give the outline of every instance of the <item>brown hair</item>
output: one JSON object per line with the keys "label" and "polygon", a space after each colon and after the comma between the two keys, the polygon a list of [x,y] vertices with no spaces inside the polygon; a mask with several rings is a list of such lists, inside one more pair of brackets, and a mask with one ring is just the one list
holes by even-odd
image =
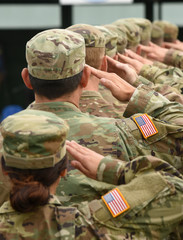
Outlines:
{"label": "brown hair", "polygon": [[10,199],[11,205],[15,210],[23,213],[32,211],[34,209],[38,206],[45,205],[48,201],[50,197],[49,187],[59,178],[61,172],[66,169],[67,162],[66,154],[65,157],[53,167],[42,169],[18,169],[13,167],[9,167],[5,165],[5,161],[2,156],[1,161],[3,170],[7,173],[11,180],[12,186],[10,193]]}
{"label": "brown hair", "polygon": [[97,69],[99,69],[102,63],[102,60],[105,54],[105,48],[88,47],[87,47],[86,48],[86,55],[85,60],[88,65]]}

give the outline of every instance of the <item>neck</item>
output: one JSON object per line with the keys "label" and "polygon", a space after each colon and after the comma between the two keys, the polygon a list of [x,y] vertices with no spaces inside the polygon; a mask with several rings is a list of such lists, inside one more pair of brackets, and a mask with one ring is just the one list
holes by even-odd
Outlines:
{"label": "neck", "polygon": [[99,83],[99,79],[96,77],[92,75],[90,77],[87,85],[84,89],[84,90],[91,91],[97,91],[98,93]]}
{"label": "neck", "polygon": [[58,186],[59,182],[61,178],[60,176],[50,187],[50,194],[55,195],[57,186]]}
{"label": "neck", "polygon": [[54,102],[69,102],[73,104],[77,107],[79,108],[79,101],[81,94],[82,90],[80,89],[76,89],[74,92],[67,94],[64,95],[55,99],[49,100],[51,99],[46,98],[46,97],[35,94],[35,102],[37,103]]}

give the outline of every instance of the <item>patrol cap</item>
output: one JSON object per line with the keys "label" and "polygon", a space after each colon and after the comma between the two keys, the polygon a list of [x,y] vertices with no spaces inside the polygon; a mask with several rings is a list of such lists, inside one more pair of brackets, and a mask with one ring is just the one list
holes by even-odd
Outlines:
{"label": "patrol cap", "polygon": [[110,24],[104,25],[105,29],[106,28],[111,32],[118,35],[117,42],[117,51],[122,54],[123,54],[125,49],[127,45],[127,38],[125,30],[121,28],[116,25]]}
{"label": "patrol cap", "polygon": [[124,28],[126,33],[127,39],[127,48],[134,50],[138,45],[140,42],[140,34],[141,30],[140,27],[133,23],[125,19],[120,19],[112,23],[115,25],[119,26],[121,28],[122,26],[123,30]]}
{"label": "patrol cap", "polygon": [[161,46],[164,40],[164,33],[163,29],[153,23],[152,26],[151,37],[151,41],[156,44],[160,46]]}
{"label": "patrol cap", "polygon": [[94,26],[87,24],[76,24],[66,28],[69,30],[78,33],[84,37],[85,41],[85,46],[88,47],[94,47],[105,48],[105,37],[103,33]]}
{"label": "patrol cap", "polygon": [[117,42],[118,36],[117,34],[113,32],[113,33],[109,30],[103,26],[94,26],[98,29],[104,34],[106,42],[105,45],[105,52],[107,56],[114,57],[117,53]]}
{"label": "patrol cap", "polygon": [[179,30],[177,26],[176,25],[171,23],[167,21],[159,21],[161,20],[157,21],[159,20],[153,22],[153,23],[158,26],[163,30],[164,34],[164,41],[170,42],[174,42],[177,38]]}
{"label": "patrol cap", "polygon": [[49,112],[36,110],[27,109],[20,112],[10,116],[3,120],[1,124],[1,133],[3,137],[3,155],[5,159],[6,166],[13,167],[21,169],[39,169],[53,167],[57,163],[62,160],[66,153],[66,149],[65,142],[67,134],[69,128],[65,121],[58,117],[54,114]]}
{"label": "patrol cap", "polygon": [[83,37],[81,35],[68,30],[62,29],[51,29],[39,33],[32,38],[32,39],[27,42],[26,47],[26,58],[28,65],[28,70],[30,74],[34,77],[41,79],[48,80],[56,80],[70,77],[75,75],[82,71],[84,67],[85,63],[85,45]]}
{"label": "patrol cap", "polygon": [[140,32],[140,43],[144,45],[148,45],[151,39],[151,36],[152,24],[148,19],[142,18],[127,18],[126,20],[135,24],[140,27],[141,31]]}

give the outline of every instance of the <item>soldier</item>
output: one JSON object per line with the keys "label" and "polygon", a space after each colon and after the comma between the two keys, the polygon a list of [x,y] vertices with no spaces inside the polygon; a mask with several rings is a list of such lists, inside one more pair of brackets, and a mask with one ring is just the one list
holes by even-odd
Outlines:
{"label": "soldier", "polygon": [[124,31],[125,31],[127,38],[127,48],[133,50],[135,53],[140,42],[141,38],[140,33],[141,35],[141,31],[140,27],[132,22],[128,21],[125,19],[119,19],[112,23],[112,24],[117,26],[123,30]]}
{"label": "soldier", "polygon": [[182,51],[173,49],[167,49],[154,44],[149,45],[151,46],[141,46],[141,49],[146,52],[148,57],[152,59],[154,61],[159,61],[164,63],[168,65],[169,66],[173,66],[178,68],[183,69],[183,57]]}
{"label": "soldier", "polygon": [[[182,80],[183,76],[182,70],[171,66],[169,67],[164,64],[156,62],[154,64],[153,62],[146,59],[144,59],[131,51],[127,50],[126,52],[126,56],[119,54],[118,55],[118,61],[132,65],[136,70],[137,74],[145,78],[154,83],[155,87],[157,87],[157,91],[160,91],[164,96],[167,92],[161,91],[161,87],[168,86],[172,87],[172,91],[177,93],[182,94],[183,84]],[[156,45],[152,43],[151,42],[149,46],[145,46],[141,45],[140,48],[144,51],[153,56],[160,56],[161,54],[161,49],[167,51],[167,50]],[[138,61],[134,61],[133,59],[137,60]]]}
{"label": "soldier", "polygon": [[[28,64],[28,68],[23,69],[22,76],[27,87],[34,89],[35,95],[35,103],[31,104],[30,108],[40,110],[44,110],[56,113],[60,117],[66,120],[71,130],[68,135],[68,140],[74,140],[83,145],[90,148],[102,155],[110,155],[114,158],[120,159],[124,161],[129,161],[140,155],[152,155],[158,157],[163,157],[164,160],[170,163],[178,169],[182,169],[182,122],[183,106],[169,101],[161,95],[145,86],[141,85],[136,89],[128,83],[115,74],[104,72],[98,70],[94,71],[91,67],[84,67],[85,61],[85,45],[84,38],[80,35],[69,30],[57,29],[51,29],[40,33],[28,41],[26,48],[26,56]],[[91,70],[93,75],[99,78],[109,78],[116,82],[116,85],[108,81],[101,80],[106,87],[110,85],[114,95],[121,101],[129,101],[124,116],[129,118],[124,119],[102,118],[83,113],[79,109],[79,101],[83,88],[86,87]],[[69,169],[67,181],[61,181],[62,187],[62,191],[57,190],[59,195],[63,194],[66,200],[80,201],[82,199],[91,199],[105,188],[97,183],[87,179],[81,175],[79,171]],[[152,129],[146,133],[141,128],[141,124],[149,127]],[[144,121],[147,117],[148,124]],[[85,188],[82,187],[85,182]]]}
{"label": "soldier", "polygon": [[169,22],[167,21],[157,20],[153,22],[154,25],[159,27],[163,30],[164,36],[164,41],[167,42],[173,42],[177,40],[178,32],[179,34],[179,29],[176,25]]}
{"label": "soldier", "polygon": [[[98,27],[86,24],[77,24],[69,27],[68,30],[78,33],[85,38],[86,55],[85,60],[88,65],[104,71],[108,70],[107,69],[107,64],[106,60],[105,53],[110,53],[111,56],[115,57],[117,50],[116,43],[117,45],[117,35],[113,36],[111,32],[103,27]],[[119,118],[124,113],[124,107],[122,110],[122,103],[117,100],[117,99],[113,97],[109,90],[107,89],[108,94],[108,98],[105,100],[101,94],[101,87],[99,91],[99,79],[92,75],[90,75],[87,86],[84,89],[80,98],[79,107],[82,112],[87,112],[91,114],[96,116],[107,117],[112,117]],[[116,109],[116,104],[120,105],[120,109]],[[109,100],[113,99],[113,105]],[[106,41],[106,35],[108,36]],[[105,50],[107,45],[107,51]]]}
{"label": "soldier", "polygon": [[[94,200],[90,202],[81,202],[79,205],[64,207],[55,194],[55,190],[58,184],[60,178],[64,178],[67,168],[66,144],[65,144],[68,128],[67,124],[61,119],[54,114],[44,111],[24,110],[5,119],[1,126],[1,130],[3,137],[3,157],[1,161],[3,170],[10,178],[12,186],[10,192],[10,198],[0,208],[0,239],[6,240],[19,239],[48,239],[52,240],[61,239],[109,239],[113,240],[122,239],[130,240],[135,239],[143,240],[148,239],[163,239],[171,237],[175,239],[181,239],[182,235],[181,228],[181,222],[183,218],[183,214],[181,210],[183,206],[183,180],[181,175],[171,166],[165,162],[151,156],[134,159],[131,164],[120,161],[113,162],[110,158],[106,163],[108,157],[104,158],[100,155],[73,142],[67,144],[67,149],[74,157],[80,163],[81,169],[87,167],[93,178],[104,176],[108,173],[107,182],[117,182],[115,188],[104,194],[100,200]],[[89,166],[88,156],[93,164]],[[99,170],[93,167],[100,165]],[[112,165],[108,168],[110,161]],[[76,166],[76,161],[72,164]]]}

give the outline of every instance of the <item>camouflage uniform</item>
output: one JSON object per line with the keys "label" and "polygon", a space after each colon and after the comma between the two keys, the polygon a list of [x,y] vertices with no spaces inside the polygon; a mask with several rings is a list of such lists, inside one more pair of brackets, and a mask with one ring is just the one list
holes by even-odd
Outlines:
{"label": "camouflage uniform", "polygon": [[178,50],[173,49],[169,49],[165,56],[164,61],[164,63],[168,65],[177,67],[181,69],[182,71],[183,67],[183,52]]}
{"label": "camouflage uniform", "polygon": [[[157,126],[159,133],[152,137],[153,145],[151,140],[144,140],[140,131],[131,118],[123,120],[118,120],[107,118],[100,118],[82,113],[74,104],[67,102],[59,102],[36,103],[31,105],[31,108],[54,112],[61,118],[66,119],[71,129],[69,136],[69,139],[73,139],[82,144],[104,155],[109,154],[116,158],[128,161],[141,154],[152,154],[158,157],[164,156],[164,160],[170,161],[173,165],[179,159],[181,158],[181,152],[176,150],[177,148],[177,141],[181,141],[179,137],[182,131],[182,122],[178,119],[182,118],[182,106],[178,104],[169,102],[168,100],[152,90],[142,85],[140,85],[137,89],[132,97],[125,113],[128,114],[129,105],[133,102],[134,112],[131,112],[130,116],[135,113],[135,109],[139,109],[139,100],[138,99],[141,93],[140,101],[148,103],[146,108],[143,104],[140,104],[142,106],[141,113],[145,112],[151,115],[151,104],[156,107],[156,111],[158,114],[152,117],[160,118],[163,111],[169,106],[163,120],[168,116],[174,115],[174,117],[177,121],[175,127],[172,123],[166,123],[153,118],[153,120]],[[43,39],[41,38],[47,38],[47,31],[45,34],[35,37],[27,43],[27,59],[29,68],[32,73],[35,69],[38,73],[34,72],[34,77],[42,74],[41,72],[44,70],[42,80],[46,72],[42,67],[42,61],[40,66],[38,66],[40,60],[37,60],[35,55],[41,51],[43,58],[45,61],[49,51],[48,49],[45,55],[44,54],[45,49],[41,50],[46,44],[42,45]],[[72,62],[73,64],[77,49],[72,40],[67,39],[67,46],[72,45],[73,49],[71,54]],[[73,71],[79,70],[79,67],[75,69],[68,61],[64,66],[69,72],[69,68]],[[81,36],[75,33],[65,30],[63,38],[66,38],[66,34],[72,34],[81,40]],[[78,60],[83,67],[85,55],[83,54],[82,58],[78,59]],[[57,47],[54,43],[50,44],[51,48],[56,52]],[[68,51],[66,48],[62,50],[62,54],[66,54],[68,57]],[[64,69],[57,77],[62,79],[62,73],[65,77]],[[177,108],[178,114],[172,110]],[[158,145],[162,144],[164,147],[159,148]],[[34,61],[34,65],[32,65],[32,58]],[[177,160],[173,164],[174,159],[174,157]],[[62,34],[60,34],[59,38],[62,38]],[[38,71],[39,67],[42,71]],[[183,166],[179,166],[176,167],[180,168]],[[132,101],[132,100],[136,99],[136,101]]]}
{"label": "camouflage uniform", "polygon": [[[183,106],[175,103],[171,103],[165,98],[153,91],[143,85],[140,85],[133,95],[125,113],[132,115],[133,113],[132,109],[134,109],[134,114],[137,108],[143,113],[148,113],[154,117],[160,118],[160,120],[152,118],[154,123],[159,132],[155,135],[147,139],[147,140],[143,138],[141,133],[135,123],[131,118],[125,119],[100,118],[81,112],[74,104],[67,102],[59,102],[35,103],[30,106],[33,109],[48,111],[53,112],[58,116],[66,120],[71,130],[68,136],[68,139],[75,140],[79,143],[105,156],[110,155],[115,158],[127,161],[131,160],[140,155],[152,155],[157,157],[161,157],[165,160],[169,162],[178,169],[182,169],[182,134],[183,130],[182,125],[182,112]],[[76,170],[72,170],[70,165],[68,176],[66,179],[61,181],[61,192],[59,189],[59,195],[62,195],[64,199],[71,201],[78,201],[92,199],[99,191],[100,193],[110,187],[108,186],[104,186],[93,180],[94,181],[89,180]],[[29,59],[32,53],[42,52],[43,56],[43,59],[46,60],[46,56],[49,55],[47,51],[45,56],[42,50],[43,41],[38,38],[37,41],[37,47],[33,50],[31,47],[31,39],[27,46],[27,56],[29,68],[33,65],[29,65]],[[64,66],[67,70],[70,66],[74,72],[73,65],[64,64]],[[73,51],[76,55],[76,50],[73,42]],[[80,63],[83,64],[85,56],[83,56]],[[54,49],[54,43],[50,46]],[[68,39],[68,46],[71,44]],[[59,74],[58,79],[63,75]],[[59,38],[62,38],[62,34],[60,34]],[[68,32],[64,32],[64,38],[66,33]],[[168,118],[172,115],[172,119]],[[38,69],[37,64],[35,69]],[[34,63],[36,58],[34,56]],[[154,112],[151,111],[153,107]],[[75,33],[72,34],[76,37]],[[139,102],[141,106],[140,109]]]}
{"label": "camouflage uniform", "polygon": [[[182,235],[181,228],[181,222],[183,218],[183,214],[181,210],[183,205],[183,176],[175,169],[165,162],[159,159],[150,156],[135,158],[130,164],[119,161],[115,161],[109,158],[104,158],[100,163],[97,176],[101,179],[109,181],[111,177],[111,183],[122,184],[117,186],[118,191],[123,194],[123,199],[125,199],[125,204],[129,204],[129,208],[121,212],[114,218],[103,200],[94,200],[90,202],[81,202],[79,205],[64,207],[55,195],[51,195],[47,204],[38,207],[33,211],[26,213],[21,213],[14,210],[9,201],[5,202],[0,208],[0,239],[6,240],[19,239],[49,239],[53,240],[58,239],[108,239],[114,240],[123,239],[129,240],[136,239],[142,240],[149,239],[164,239],[172,236],[176,239],[181,239]],[[4,120],[1,129],[4,137],[3,148],[3,154],[7,165],[11,167],[37,169],[53,166],[62,159],[65,154],[65,140],[68,128],[65,122],[51,113],[40,111],[25,110]]]}
{"label": "camouflage uniform", "polygon": [[152,89],[160,93],[164,96],[170,101],[173,102],[177,102],[183,104],[183,95],[180,94],[177,89],[170,86],[166,84],[161,83],[157,83],[155,84],[152,82],[141,76],[138,76],[136,80],[133,84],[133,86],[137,87],[141,84],[147,85],[148,86]]}
{"label": "camouflage uniform", "polygon": [[183,94],[183,78],[182,71],[178,68],[173,68],[175,67],[160,69],[159,67],[145,64],[142,68],[139,74],[140,75],[154,83],[155,85],[159,85],[163,86],[164,85],[168,85],[175,89],[177,89],[179,93]]}
{"label": "camouflage uniform", "polygon": [[94,91],[88,91],[84,90],[82,94],[80,100],[80,108],[82,112],[91,114],[95,116],[102,117],[103,117],[122,118],[123,113],[126,107],[126,104],[123,104],[123,103],[116,100],[116,102],[120,102],[119,103],[118,105],[114,103],[110,103],[104,99],[100,92]]}

